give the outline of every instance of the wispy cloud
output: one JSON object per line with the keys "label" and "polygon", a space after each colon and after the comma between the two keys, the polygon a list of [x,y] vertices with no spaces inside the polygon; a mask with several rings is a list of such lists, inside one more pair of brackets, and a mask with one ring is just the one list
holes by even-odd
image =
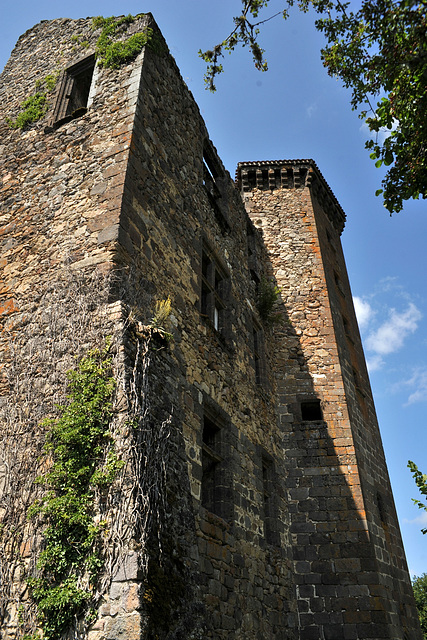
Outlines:
{"label": "wispy cloud", "polygon": [[[374,288],[375,293],[362,296],[354,296],[353,300],[358,323],[364,338],[364,344],[368,370],[372,372],[380,370],[385,366],[388,356],[402,349],[408,338],[418,329],[422,314],[415,304],[410,300],[410,296],[399,283],[397,278],[388,277],[382,279]],[[425,400],[427,393],[427,368],[424,376],[419,370],[412,376],[410,382],[408,379],[399,383],[400,390],[403,386],[411,384],[414,389],[408,399],[408,404]],[[384,297],[400,301],[400,310],[383,303]]]}
{"label": "wispy cloud", "polygon": [[389,314],[389,318],[375,331],[369,334],[366,340],[366,346],[368,350],[373,352],[376,356],[384,356],[395,352],[402,348],[405,339],[417,329],[418,324],[422,317],[421,313],[411,301],[406,310],[400,313],[394,309],[390,309]]}
{"label": "wispy cloud", "polygon": [[420,402],[427,402],[427,368],[416,368],[408,379],[399,381],[396,386],[398,390],[409,386],[410,392],[405,407]]}
{"label": "wispy cloud", "polygon": [[409,519],[403,518],[402,522],[406,524],[414,524],[418,526],[424,527],[427,526],[427,511],[423,510],[422,510],[420,514],[420,515],[413,519]]}
{"label": "wispy cloud", "polygon": [[375,371],[380,370],[384,365],[384,360],[381,356],[377,355],[368,356],[366,361],[368,372],[371,373]]}
{"label": "wispy cloud", "polygon": [[307,118],[311,118],[316,111],[317,111],[318,107],[317,103],[313,103],[307,107],[306,110],[306,115],[309,117]]}
{"label": "wispy cloud", "polygon": [[371,319],[375,313],[371,306],[367,301],[360,297],[354,295],[353,299],[356,315],[358,322],[360,328],[363,329],[367,327]]}

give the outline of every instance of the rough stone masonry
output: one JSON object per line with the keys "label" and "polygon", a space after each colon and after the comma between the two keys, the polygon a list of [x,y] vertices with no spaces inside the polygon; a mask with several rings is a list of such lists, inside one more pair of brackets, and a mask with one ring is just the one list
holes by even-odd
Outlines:
{"label": "rough stone masonry", "polygon": [[[1,76],[0,159],[1,168],[0,253],[0,542],[0,621],[4,640],[47,637],[46,619],[27,578],[38,576],[46,523],[26,515],[44,488],[34,481],[53,463],[42,455],[48,428],[45,418],[55,418],[68,393],[66,372],[90,349],[101,347],[109,335],[116,386],[111,434],[122,469],[105,493],[94,491],[93,523],[101,524],[102,569],[94,586],[83,574],[78,585],[87,585],[89,606],[77,611],[64,636],[91,640],[207,638],[244,640],[422,640],[340,242],[346,217],[313,159],[239,163],[234,182],[224,169],[197,108],[150,13],[123,26],[119,40],[153,28],[156,46],[145,45],[137,56],[114,68],[102,67],[94,60],[101,27],[93,28],[91,19],[43,21],[21,36]],[[27,100],[51,76],[58,77],[41,118],[21,129],[12,127]],[[155,303],[170,298],[172,310],[165,326],[155,332]]]}

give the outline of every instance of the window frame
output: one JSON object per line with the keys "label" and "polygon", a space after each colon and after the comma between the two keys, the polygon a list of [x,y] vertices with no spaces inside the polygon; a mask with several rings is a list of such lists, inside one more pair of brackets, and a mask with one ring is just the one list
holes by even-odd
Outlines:
{"label": "window frame", "polygon": [[203,154],[202,158],[203,170],[203,185],[210,204],[214,212],[217,221],[223,231],[227,231],[229,228],[228,218],[226,213],[227,207],[225,200],[225,196],[224,183],[225,173],[221,166],[220,162],[210,142],[206,139],[203,146]]}
{"label": "window frame", "polygon": [[229,437],[230,425],[224,417],[214,411],[210,406],[204,408],[201,423],[201,479],[200,500],[201,506],[209,512],[221,518],[226,521],[231,522],[234,515],[233,488],[233,478],[230,464]]}
{"label": "window frame", "polygon": [[[64,70],[58,87],[55,104],[51,120],[51,126],[55,128],[68,121],[80,117],[86,113],[93,86],[96,63],[95,53],[80,60]],[[83,76],[90,77],[90,81],[86,85],[84,89],[84,99],[77,97],[77,104],[73,106],[72,100],[76,98],[76,93],[81,85],[78,80]]]}
{"label": "window frame", "polygon": [[227,323],[226,318],[229,280],[228,273],[219,261],[217,257],[205,242],[203,242],[201,256],[201,276],[200,299],[200,312],[202,316],[209,320],[215,331],[222,335]]}
{"label": "window frame", "polygon": [[261,484],[262,492],[262,515],[264,534],[264,538],[267,544],[275,546],[280,546],[279,520],[278,515],[278,496],[277,492],[278,482],[275,463],[273,457],[260,447],[259,451]]}

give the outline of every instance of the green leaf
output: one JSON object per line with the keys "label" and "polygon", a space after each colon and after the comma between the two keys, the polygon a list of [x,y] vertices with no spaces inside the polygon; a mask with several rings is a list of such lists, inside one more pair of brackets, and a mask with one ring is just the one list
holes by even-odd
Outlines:
{"label": "green leaf", "polygon": [[394,157],[392,152],[388,150],[385,155],[384,159],[384,163],[387,167],[388,166],[393,163]]}

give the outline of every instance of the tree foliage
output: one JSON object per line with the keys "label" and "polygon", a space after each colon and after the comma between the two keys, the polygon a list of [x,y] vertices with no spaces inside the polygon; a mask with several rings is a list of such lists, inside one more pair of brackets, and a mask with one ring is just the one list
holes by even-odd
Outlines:
{"label": "tree foliage", "polygon": [[427,574],[425,573],[420,576],[414,576],[412,583],[415,600],[420,620],[421,628],[424,634],[424,638],[427,638]]}
{"label": "tree foliage", "polygon": [[[413,476],[415,482],[419,490],[422,495],[427,496],[427,475],[422,473],[414,462],[408,460],[408,466]],[[427,510],[427,505],[423,502],[417,499],[412,499],[414,503],[421,509]],[[427,533],[427,527],[421,530],[423,534]]]}
{"label": "tree foliage", "polygon": [[427,198],[427,40],[427,0],[364,0],[357,10],[353,11],[350,3],[337,0],[284,0],[283,10],[265,19],[259,19],[260,11],[268,6],[270,0],[242,0],[242,14],[234,18],[234,28],[224,41],[218,44],[211,50],[199,53],[208,64],[205,80],[209,89],[215,91],[215,79],[223,70],[221,59],[225,51],[232,52],[239,44],[251,51],[256,68],[262,71],[267,70],[267,63],[258,40],[261,25],[278,15],[288,18],[290,7],[295,4],[304,12],[313,9],[317,13],[316,28],[325,35],[326,45],[321,52],[323,63],[330,75],[341,79],[344,85],[352,90],[351,105],[365,121],[373,137],[365,143],[377,168],[384,164],[388,169],[377,195],[382,194],[385,206],[391,213],[401,211],[405,199]]}

